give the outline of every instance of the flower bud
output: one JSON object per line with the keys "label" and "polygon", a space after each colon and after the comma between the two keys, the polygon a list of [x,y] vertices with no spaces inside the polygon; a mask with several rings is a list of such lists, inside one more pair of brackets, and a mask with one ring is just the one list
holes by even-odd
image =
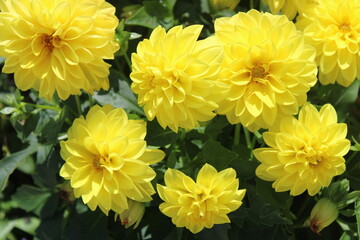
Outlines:
{"label": "flower bud", "polygon": [[144,203],[139,202],[128,199],[128,204],[129,208],[123,211],[120,215],[121,224],[127,228],[135,224],[134,229],[138,226],[143,216],[145,211],[145,207]]}
{"label": "flower bud", "polygon": [[336,220],[339,214],[339,211],[337,205],[329,199],[327,198],[322,198],[316,203],[311,212],[310,219],[310,229],[315,233],[319,234],[320,231],[331,224],[332,222]]}
{"label": "flower bud", "polygon": [[211,9],[215,12],[221,11],[226,9],[233,10],[234,10],[237,5],[239,4],[240,0],[209,0],[209,2]]}
{"label": "flower bud", "polygon": [[70,185],[70,181],[66,181],[62,183],[57,185],[58,193],[59,197],[66,201],[66,202],[71,203],[75,200],[75,198],[72,187]]}

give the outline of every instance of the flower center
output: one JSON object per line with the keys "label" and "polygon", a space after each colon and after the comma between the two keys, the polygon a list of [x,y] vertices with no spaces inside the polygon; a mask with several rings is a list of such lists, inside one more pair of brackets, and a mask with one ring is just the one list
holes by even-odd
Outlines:
{"label": "flower center", "polygon": [[268,74],[269,73],[265,70],[264,65],[265,64],[260,63],[256,63],[253,68],[249,69],[251,70],[252,78],[265,79]]}
{"label": "flower center", "polygon": [[111,159],[108,158],[108,156],[96,156],[93,162],[93,165],[96,170],[100,170],[105,166],[103,165],[107,165],[110,161],[111,163]]}
{"label": "flower center", "polygon": [[351,29],[349,25],[345,23],[344,23],[339,26],[339,30],[344,34],[345,34],[351,31]]}
{"label": "flower center", "polygon": [[316,167],[322,160],[321,151],[319,152],[311,147],[308,146],[303,149],[303,150],[305,153],[305,157],[308,162],[311,168],[312,167]]}
{"label": "flower center", "polygon": [[53,51],[54,47],[59,46],[61,40],[59,36],[55,36],[44,34],[43,37],[43,41],[42,39],[43,46],[49,50],[51,52]]}

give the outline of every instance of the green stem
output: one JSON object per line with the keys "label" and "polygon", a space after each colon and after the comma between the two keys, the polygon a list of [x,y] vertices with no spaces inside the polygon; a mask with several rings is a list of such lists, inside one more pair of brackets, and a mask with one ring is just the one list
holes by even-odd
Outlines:
{"label": "green stem", "polygon": [[254,9],[255,7],[255,5],[254,0],[250,0],[250,9]]}
{"label": "green stem", "polygon": [[29,103],[25,102],[20,102],[24,105],[28,105],[39,109],[45,109],[52,110],[58,112],[62,111],[61,110],[58,106],[42,105]]}
{"label": "green stem", "polygon": [[89,104],[90,108],[94,105],[94,101],[91,94],[88,94],[89,98]]}
{"label": "green stem", "polygon": [[358,154],[358,151],[354,151],[351,155],[346,161],[346,165],[349,166],[350,166],[350,163],[353,158]]}
{"label": "green stem", "polygon": [[116,66],[116,67],[120,72],[122,69],[121,64],[119,62],[117,57],[115,57],[114,62]]}
{"label": "green stem", "polygon": [[239,144],[240,142],[240,138],[241,126],[240,124],[236,124],[235,126],[234,141],[233,146],[234,144],[234,146]]}
{"label": "green stem", "polygon": [[247,148],[251,149],[252,143],[251,145],[250,135],[248,130],[245,126],[244,129],[244,133],[246,141],[246,144]]}
{"label": "green stem", "polygon": [[296,214],[298,218],[302,217],[303,214],[305,210],[306,209],[310,206],[308,206],[311,200],[311,199],[308,195],[305,200],[305,201],[302,202],[302,204],[297,212],[297,214]]}
{"label": "green stem", "polygon": [[75,97],[77,109],[79,116],[81,116],[82,115],[81,104],[79,95],[75,95]]}
{"label": "green stem", "polygon": [[126,52],[123,54],[123,55],[126,61],[128,66],[129,66],[130,71],[132,71],[132,65],[131,61]]}

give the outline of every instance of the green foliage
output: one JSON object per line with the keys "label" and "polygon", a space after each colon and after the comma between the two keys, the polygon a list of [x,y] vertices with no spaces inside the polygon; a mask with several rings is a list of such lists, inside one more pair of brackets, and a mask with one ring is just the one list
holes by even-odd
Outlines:
{"label": "green foliage", "polygon": [[[242,1],[234,11],[228,10],[213,12],[210,8],[208,0],[177,0],[116,1],[108,1],[116,7],[116,13],[120,21],[115,37],[121,48],[115,55],[115,59],[107,61],[111,64],[110,73],[110,90],[96,92],[92,95],[84,94],[61,101],[56,95],[50,102],[40,98],[35,90],[22,92],[15,88],[12,74],[0,73],[0,140],[2,148],[0,164],[0,239],[50,239],[83,240],[114,239],[164,239],[168,240],[215,239],[238,239],[247,240],[270,239],[276,240],[329,239],[352,240],[360,237],[360,129],[360,110],[359,95],[360,81],[356,80],[352,85],[346,88],[335,84],[325,86],[318,83],[308,93],[308,101],[319,106],[330,102],[335,108],[340,122],[346,123],[349,129],[347,138],[352,141],[351,151],[346,157],[346,172],[334,179],[330,186],[323,189],[318,195],[311,197],[305,194],[293,197],[287,192],[275,192],[272,183],[258,179],[254,172],[260,162],[253,156],[253,149],[265,146],[262,136],[262,131],[251,133],[239,125],[230,125],[225,116],[217,116],[194,130],[188,131],[181,129],[176,133],[168,128],[163,129],[156,120],[147,121],[147,134],[145,139],[150,147],[160,147],[166,154],[166,159],[152,166],[157,174],[152,183],[164,184],[164,172],[169,168],[177,169],[194,178],[203,164],[208,163],[212,165],[219,171],[230,167],[235,169],[240,182],[239,188],[246,189],[246,195],[240,208],[228,215],[232,223],[217,225],[211,229],[206,229],[198,234],[193,234],[185,228],[176,228],[168,217],[164,216],[159,210],[159,205],[162,201],[157,194],[153,195],[153,201],[147,203],[145,215],[137,229],[125,229],[118,221],[114,221],[114,212],[106,216],[100,210],[92,211],[79,199],[73,201],[62,187],[65,181],[59,175],[59,170],[64,162],[60,155],[60,142],[67,139],[67,132],[75,118],[86,115],[91,106],[109,104],[115,107],[121,107],[127,112],[130,119],[146,119],[142,106],[138,104],[137,97],[132,91],[129,75],[131,71],[131,53],[135,52],[137,44],[149,35],[153,29],[160,25],[168,29],[176,25],[204,24],[201,39],[214,34],[213,22],[217,17],[231,16],[238,11],[247,11],[252,6],[264,11],[270,10],[259,0]],[[340,212],[338,220],[327,228],[320,237],[310,231],[307,220],[315,200],[327,196],[338,205]],[[5,59],[0,56],[0,66],[3,66]]]}

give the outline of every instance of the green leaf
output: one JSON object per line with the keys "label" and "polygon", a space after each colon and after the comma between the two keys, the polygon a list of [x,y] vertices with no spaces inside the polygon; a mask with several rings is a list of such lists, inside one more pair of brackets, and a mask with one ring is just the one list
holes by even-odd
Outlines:
{"label": "green leaf", "polygon": [[210,139],[209,140],[205,142],[204,146],[199,154],[199,158],[202,159],[213,166],[219,171],[224,169],[227,168],[230,163],[231,162],[237,158],[238,158],[238,154],[234,152],[229,150],[221,145],[220,143]]}
{"label": "green leaf", "polygon": [[343,232],[343,233],[340,238],[339,240],[351,240],[351,236],[346,232]]}
{"label": "green leaf", "polygon": [[71,219],[69,225],[65,231],[66,239],[71,240],[76,240],[81,239],[92,240],[107,239],[108,235],[107,224],[107,219],[105,215],[99,210],[93,212],[89,211],[82,214],[76,215]]}
{"label": "green leaf", "polygon": [[356,218],[357,228],[357,233],[359,238],[360,236],[360,199],[359,197],[355,203],[355,212]]}
{"label": "green leaf", "polygon": [[17,112],[11,116],[11,122],[17,133],[18,138],[22,140],[24,142],[34,137],[34,132],[36,128],[39,123],[40,116],[39,112],[25,113],[18,111],[20,112]]}
{"label": "green leaf", "polygon": [[145,10],[150,16],[154,16],[158,18],[164,18],[168,16],[168,9],[159,2],[157,1],[143,1],[143,3]]}
{"label": "green leaf", "polygon": [[178,139],[178,135],[168,128],[164,129],[160,126],[156,120],[149,122],[147,122],[147,134],[145,138],[146,141],[148,145],[155,146],[164,146],[168,144],[170,144],[174,142]]}
{"label": "green leaf", "polygon": [[21,218],[14,220],[12,220],[14,224],[14,228],[15,227],[31,235],[34,235],[36,230],[40,223],[40,221],[38,218],[34,217],[23,217],[25,218]]}
{"label": "green leaf", "polygon": [[17,109],[13,107],[4,107],[6,108],[2,108],[0,111],[0,113],[7,115],[12,113],[16,111]]}
{"label": "green leaf", "polygon": [[233,167],[236,171],[239,177],[240,178],[244,180],[249,179],[255,177],[255,171],[257,167],[260,163],[254,158],[251,157],[251,152],[252,150],[248,148],[244,145],[241,144],[233,146],[232,150],[237,153],[238,153],[239,157],[240,158],[236,161],[231,162],[231,167]]}
{"label": "green leaf", "polygon": [[229,123],[225,116],[215,116],[217,117],[213,118],[211,122],[207,125],[205,129],[205,133],[208,137],[213,139],[216,140],[218,135],[222,133],[222,129],[227,126],[229,125]]}
{"label": "green leaf", "polygon": [[57,184],[57,178],[59,173],[60,167],[64,162],[61,158],[60,155],[60,149],[56,147],[56,150],[50,152],[45,162],[36,165],[36,170],[35,174],[32,175],[35,185],[46,188],[53,189],[54,189]]}
{"label": "green leaf", "polygon": [[167,162],[166,160],[167,166],[169,168],[174,168],[176,164],[177,160],[175,152],[172,151],[167,158]]}
{"label": "green leaf", "polygon": [[[249,218],[255,223],[264,225],[269,226],[273,226],[277,224],[292,224],[292,218],[285,216],[290,214],[284,214],[289,211],[287,209],[279,208],[280,202],[275,205],[270,204],[264,196],[259,195],[259,192],[254,185],[249,185],[245,186],[247,191],[246,194],[249,200],[249,203],[251,207],[247,209]],[[287,206],[289,200],[285,200],[286,198],[282,196],[284,200],[284,206]]]}
{"label": "green leaf", "polygon": [[347,195],[350,188],[349,184],[349,180],[345,179],[342,180],[337,182],[333,182],[329,187],[323,189],[322,197],[326,197],[333,201],[334,202],[339,205],[345,204],[346,199],[346,195]]}
{"label": "green leaf", "polygon": [[334,104],[335,106],[340,105],[344,105],[353,104],[356,100],[357,99],[360,85],[360,81],[356,79],[349,87],[345,88],[341,88],[341,90],[339,91],[335,91],[334,94]]}
{"label": "green leaf", "polygon": [[35,169],[35,163],[34,159],[30,156],[27,156],[23,162],[19,165],[17,169],[18,169],[18,170],[30,175],[34,173]]}
{"label": "green leaf", "polygon": [[[36,232],[35,239],[44,240],[50,240],[65,239],[61,236],[62,231],[63,221],[64,221],[63,212],[61,212],[52,218],[42,219],[40,225],[36,230]],[[83,238],[78,238],[81,239],[85,239]],[[78,224],[80,223],[76,223],[74,224]]]}
{"label": "green leaf", "polygon": [[290,208],[290,207],[292,203],[292,199],[294,199],[287,193],[289,192],[275,192],[273,188],[272,187],[272,183],[261,180],[257,178],[256,179],[256,191],[257,195],[261,196],[264,201],[271,204],[273,206],[277,208],[291,209]]}
{"label": "green leaf", "polygon": [[11,155],[4,158],[0,161],[0,186],[1,192],[5,187],[9,176],[26,158],[27,157],[37,151],[38,144],[37,143],[33,143],[30,145],[25,149],[15,153],[11,154]]}
{"label": "green leaf", "polygon": [[15,225],[14,221],[6,220],[1,220],[0,223],[0,239],[6,239],[6,237],[13,229]]}
{"label": "green leaf", "polygon": [[108,91],[96,92],[93,96],[94,99],[98,101],[101,105],[110,104],[114,107],[119,108],[123,108],[126,110],[132,111],[137,114],[144,115],[142,108],[138,105],[136,97],[130,88],[129,84],[123,78],[124,76],[120,73],[114,70],[115,71],[111,71],[110,80],[115,83],[119,85],[119,89],[117,92],[113,87]]}
{"label": "green leaf", "polygon": [[146,11],[144,7],[141,7],[135,14],[126,20],[126,24],[129,25],[136,25],[146,27],[152,29],[156,28],[159,24],[156,17],[154,16],[149,15]]}
{"label": "green leaf", "polygon": [[51,196],[51,193],[46,189],[42,189],[29,185],[22,185],[17,189],[16,193],[12,196],[12,200],[16,202],[17,203],[19,208],[23,209],[28,212],[33,211],[37,214],[39,215],[41,209],[45,203],[47,199]]}

